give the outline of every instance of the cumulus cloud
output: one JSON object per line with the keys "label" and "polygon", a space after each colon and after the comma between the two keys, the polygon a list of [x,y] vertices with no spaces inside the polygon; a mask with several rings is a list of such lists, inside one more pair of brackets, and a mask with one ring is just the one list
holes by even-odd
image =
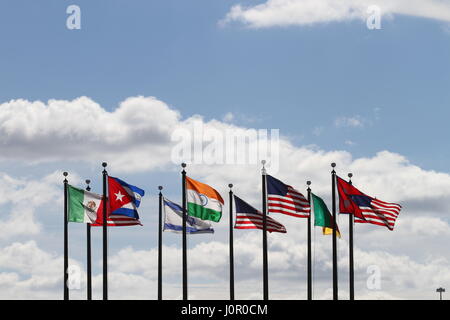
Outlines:
{"label": "cumulus cloud", "polygon": [[96,162],[107,161],[124,170],[130,166],[134,168],[147,168],[160,165],[161,158],[148,156],[160,154],[167,155],[167,146],[170,141],[170,131],[180,118],[178,112],[169,108],[166,104],[152,97],[136,97],[125,100],[113,112],[109,112],[87,97],[81,97],[72,101],[58,100],[51,100],[46,104],[39,101],[32,102],[20,99],[0,104],[0,140],[3,152],[0,158],[14,160],[26,160],[28,163],[61,160]]}
{"label": "cumulus cloud", "polygon": [[357,20],[365,20],[373,13],[368,11],[369,6],[376,6],[380,8],[383,17],[391,17],[397,15],[404,15],[438,20],[446,22],[450,22],[450,4],[448,1],[432,0],[396,0],[392,1],[384,0],[267,0],[266,2],[256,5],[244,6],[239,4],[232,7],[220,24],[224,25],[233,22],[238,22],[253,28],[263,28],[295,25],[300,26],[334,22],[339,22]]}
{"label": "cumulus cloud", "polygon": [[[413,288],[410,297],[420,297],[419,289],[427,283],[434,285],[449,278],[445,270],[438,274],[438,268],[443,268],[448,260],[439,243],[446,243],[450,233],[445,209],[450,206],[450,174],[423,169],[413,164],[403,155],[385,150],[371,156],[355,158],[346,150],[324,150],[318,147],[294,145],[287,137],[280,136],[278,148],[279,154],[279,171],[268,171],[299,190],[305,190],[306,180],[312,180],[312,190],[330,203],[330,163],[336,162],[338,174],[343,176],[352,171],[354,184],[366,193],[384,200],[402,204],[403,208],[394,232],[375,226],[357,225],[358,275],[358,298],[404,298],[400,288]],[[246,133],[249,129],[214,119],[207,121],[197,115],[183,119],[178,112],[155,98],[137,97],[126,99],[116,110],[107,111],[89,98],[84,97],[71,101],[52,100],[47,103],[16,100],[0,105],[0,139],[2,151],[0,156],[3,161],[15,161],[19,165],[30,165],[29,160],[51,164],[73,160],[86,164],[107,160],[117,171],[152,172],[160,166],[168,170],[173,166],[171,156],[173,145],[173,128],[181,128],[189,136],[199,123],[205,132],[213,129],[223,134],[228,130],[235,133]],[[0,173],[1,212],[0,223],[3,232],[1,241],[9,241],[10,236],[19,235],[38,236],[46,226],[36,223],[35,212],[47,203],[55,203],[61,208],[61,172],[50,170],[50,174],[39,177],[16,177],[7,173]],[[61,256],[46,252],[34,241],[19,242],[13,240],[0,250],[0,286],[17,297],[58,297],[59,287],[53,273],[60,274]],[[272,297],[281,299],[304,298],[298,287],[305,286],[306,240],[306,221],[283,216],[276,216],[288,229],[287,235],[270,235],[270,277]],[[226,298],[228,263],[228,249],[226,239],[226,224],[219,223],[213,240],[196,238],[189,252],[190,277],[192,286],[192,298]],[[156,249],[140,250],[128,247],[111,256],[111,296],[119,298],[155,298],[147,292],[156,286]],[[235,193],[260,209],[261,167],[260,163],[198,163],[191,161],[188,167],[189,175],[214,186],[224,195],[228,192],[227,183],[233,183]],[[257,231],[237,232],[235,240],[237,297],[244,299],[260,298],[261,280],[261,233]],[[330,239],[317,233],[314,246],[316,297],[325,299],[330,297]],[[165,297],[180,298],[181,255],[178,246],[164,246]],[[384,277],[382,290],[375,292],[366,289],[367,267],[373,264],[379,261]],[[340,226],[344,238],[340,242],[340,270],[345,280],[346,264],[346,223]],[[200,155],[210,141],[203,134],[191,141],[201,146],[193,151],[191,160]],[[101,287],[101,275],[94,275],[95,290]],[[24,262],[28,260],[43,267],[29,269]],[[407,280],[416,272],[425,280]],[[395,278],[406,267],[408,276]],[[77,175],[71,173],[71,180],[75,183],[80,180]],[[421,250],[410,239],[420,240]],[[257,146],[258,140],[251,140],[248,145]],[[208,297],[201,290],[202,286],[208,288]],[[21,228],[14,227],[19,221],[23,221]]]}

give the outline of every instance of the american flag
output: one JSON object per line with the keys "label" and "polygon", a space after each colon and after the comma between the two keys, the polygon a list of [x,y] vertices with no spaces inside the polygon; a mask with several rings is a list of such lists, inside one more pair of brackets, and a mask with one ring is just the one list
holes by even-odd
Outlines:
{"label": "american flag", "polygon": [[308,218],[310,214],[310,205],[307,199],[299,192],[292,187],[269,175],[266,175],[267,187],[267,193],[268,213],[280,213],[302,218]]}
{"label": "american flag", "polygon": [[341,178],[337,176],[337,183],[338,187],[340,212],[345,213],[354,214],[354,223],[368,223],[386,227],[390,230],[394,229],[395,222],[399,214],[402,207],[398,204],[385,202],[364,194],[352,185]]}
{"label": "american flag", "polygon": [[[238,197],[234,195],[235,209],[236,213],[235,226],[234,228],[239,229],[263,229],[263,214]],[[286,233],[286,230],[284,226],[272,218],[266,215],[266,230],[269,232],[275,232]]]}

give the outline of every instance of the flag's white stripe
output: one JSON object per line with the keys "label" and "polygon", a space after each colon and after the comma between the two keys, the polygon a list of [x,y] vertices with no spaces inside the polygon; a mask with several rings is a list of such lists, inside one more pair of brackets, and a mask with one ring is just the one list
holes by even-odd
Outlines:
{"label": "flag's white stripe", "polygon": [[271,201],[277,201],[274,199],[278,199],[279,200],[293,203],[298,204],[303,207],[307,206],[308,208],[309,206],[309,202],[306,200],[300,200],[295,198],[277,195],[272,194],[268,194],[268,200]]}
{"label": "flag's white stripe", "polygon": [[308,208],[300,207],[296,207],[284,202],[274,201],[268,201],[268,205],[269,209],[274,209],[281,210],[294,213],[298,212],[309,213],[310,209],[308,206]]}
{"label": "flag's white stripe", "polygon": [[293,209],[295,210],[280,207],[278,206],[273,206],[269,204],[268,207],[269,211],[273,210],[282,211],[288,213],[296,214],[301,213],[309,213],[309,211],[307,212],[297,210]]}

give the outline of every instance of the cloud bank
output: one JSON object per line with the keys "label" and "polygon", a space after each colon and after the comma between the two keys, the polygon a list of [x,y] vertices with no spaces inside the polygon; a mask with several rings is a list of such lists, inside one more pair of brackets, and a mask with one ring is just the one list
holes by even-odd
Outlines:
{"label": "cloud bank", "polygon": [[389,17],[401,15],[431,19],[446,22],[450,22],[450,2],[446,0],[395,0],[391,1],[387,0],[267,0],[266,2],[256,5],[244,6],[239,4],[232,7],[225,17],[220,23],[223,25],[236,22],[252,28],[261,28],[291,26],[302,26],[335,22],[341,22],[357,20],[366,20],[373,12],[368,11],[369,6],[375,6],[379,7],[383,17]]}

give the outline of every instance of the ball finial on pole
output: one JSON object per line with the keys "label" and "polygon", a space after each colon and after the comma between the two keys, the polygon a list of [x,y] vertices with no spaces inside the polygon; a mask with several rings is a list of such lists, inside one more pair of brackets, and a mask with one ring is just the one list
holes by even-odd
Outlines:
{"label": "ball finial on pole", "polygon": [[233,186],[234,185],[230,183],[229,185],[228,183],[228,187],[231,189]]}

